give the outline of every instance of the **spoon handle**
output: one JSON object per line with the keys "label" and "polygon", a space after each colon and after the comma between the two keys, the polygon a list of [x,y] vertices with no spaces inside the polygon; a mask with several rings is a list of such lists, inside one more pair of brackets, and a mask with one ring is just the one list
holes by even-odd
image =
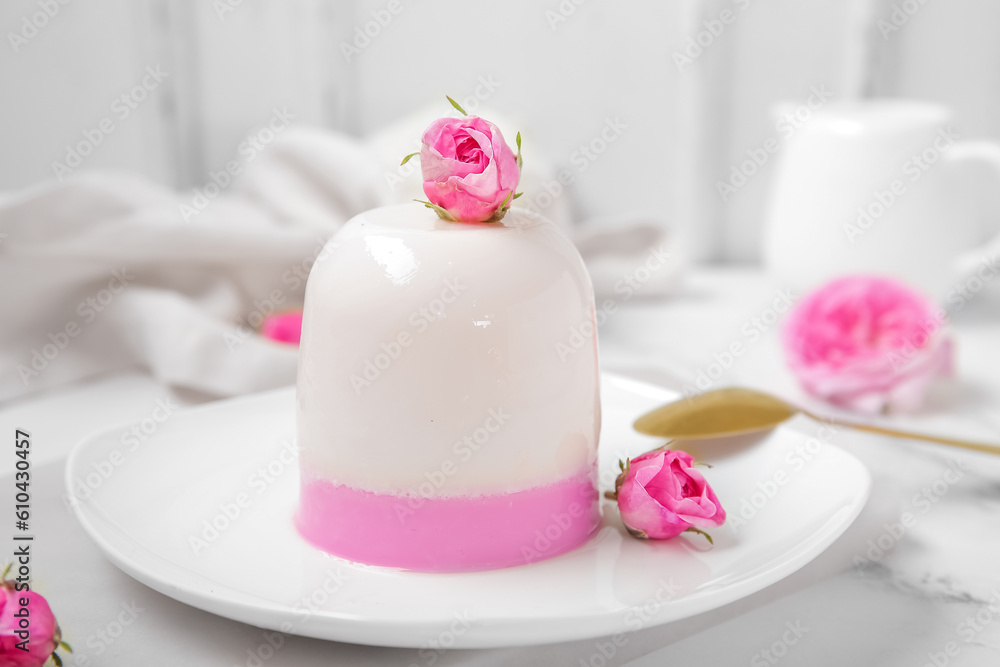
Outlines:
{"label": "spoon handle", "polygon": [[1000,455],[1000,446],[963,440],[911,432],[854,422],[848,422],[838,419],[829,419],[807,412],[802,413],[815,420],[830,423],[837,424],[858,430],[895,437],[925,441],[978,451],[996,455]]}

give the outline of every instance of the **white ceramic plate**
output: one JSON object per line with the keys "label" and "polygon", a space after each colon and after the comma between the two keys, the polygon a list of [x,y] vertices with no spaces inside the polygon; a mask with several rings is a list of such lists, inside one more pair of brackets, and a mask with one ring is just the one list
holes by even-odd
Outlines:
{"label": "white ceramic plate", "polygon": [[[291,523],[299,486],[294,452],[294,392],[291,388],[212,404],[174,414],[143,441],[123,439],[121,426],[93,436],[76,446],[66,466],[70,493],[87,484],[91,494],[74,505],[77,517],[92,539],[119,568],[157,591],[203,610],[264,628],[325,639],[394,647],[493,647],[565,641],[610,634],[673,621],[725,605],[782,579],[818,555],[848,527],[867,500],[871,479],[863,464],[842,450],[785,427],[765,436],[702,444],[696,456],[715,465],[706,473],[731,517],[726,526],[713,530],[714,547],[695,534],[664,542],[641,542],[626,535],[612,503],[606,501],[603,527],[588,544],[571,553],[529,565],[479,573],[426,574],[357,565],[325,555],[300,539]],[[636,416],[677,396],[672,392],[612,375],[604,375],[601,477],[604,488],[611,488],[618,458],[652,449],[663,442],[635,433],[630,426]]]}

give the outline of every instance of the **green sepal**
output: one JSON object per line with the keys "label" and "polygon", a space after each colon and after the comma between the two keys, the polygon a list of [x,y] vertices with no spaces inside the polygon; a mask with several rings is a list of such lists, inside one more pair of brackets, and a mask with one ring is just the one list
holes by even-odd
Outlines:
{"label": "green sepal", "polygon": [[453,107],[459,111],[462,115],[468,115],[468,113],[460,106],[458,102],[457,102],[449,96],[446,97]]}
{"label": "green sepal", "polygon": [[693,532],[699,534],[703,536],[708,540],[710,544],[714,545],[714,542],[710,534],[704,531],[693,526],[688,528],[683,532]]}
{"label": "green sepal", "polygon": [[414,201],[421,203],[426,207],[434,210],[441,219],[452,222],[458,221],[444,208],[425,200],[414,199]]}

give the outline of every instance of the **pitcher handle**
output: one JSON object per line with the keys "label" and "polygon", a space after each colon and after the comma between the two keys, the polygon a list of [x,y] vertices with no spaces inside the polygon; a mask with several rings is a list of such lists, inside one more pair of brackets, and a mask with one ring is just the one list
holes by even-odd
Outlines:
{"label": "pitcher handle", "polygon": [[[945,153],[946,159],[953,164],[976,163],[985,164],[993,169],[996,187],[1000,192],[1000,143],[983,140],[962,142],[955,145]],[[962,278],[970,278],[984,263],[991,272],[990,279],[1000,272],[1000,228],[997,233],[983,245],[966,252],[957,257],[955,269]]]}

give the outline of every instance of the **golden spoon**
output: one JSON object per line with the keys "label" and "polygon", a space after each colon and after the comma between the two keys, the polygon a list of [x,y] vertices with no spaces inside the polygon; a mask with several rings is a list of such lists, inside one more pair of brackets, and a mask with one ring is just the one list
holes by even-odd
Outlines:
{"label": "golden spoon", "polygon": [[640,433],[673,439],[693,440],[758,432],[771,429],[800,413],[814,420],[832,423],[863,431],[896,437],[926,441],[1000,455],[1000,446],[909,432],[854,422],[846,422],[838,418],[824,418],[792,405],[777,397],[756,390],[744,388],[725,388],[707,392],[667,404],[644,415],[634,422],[634,428]]}

